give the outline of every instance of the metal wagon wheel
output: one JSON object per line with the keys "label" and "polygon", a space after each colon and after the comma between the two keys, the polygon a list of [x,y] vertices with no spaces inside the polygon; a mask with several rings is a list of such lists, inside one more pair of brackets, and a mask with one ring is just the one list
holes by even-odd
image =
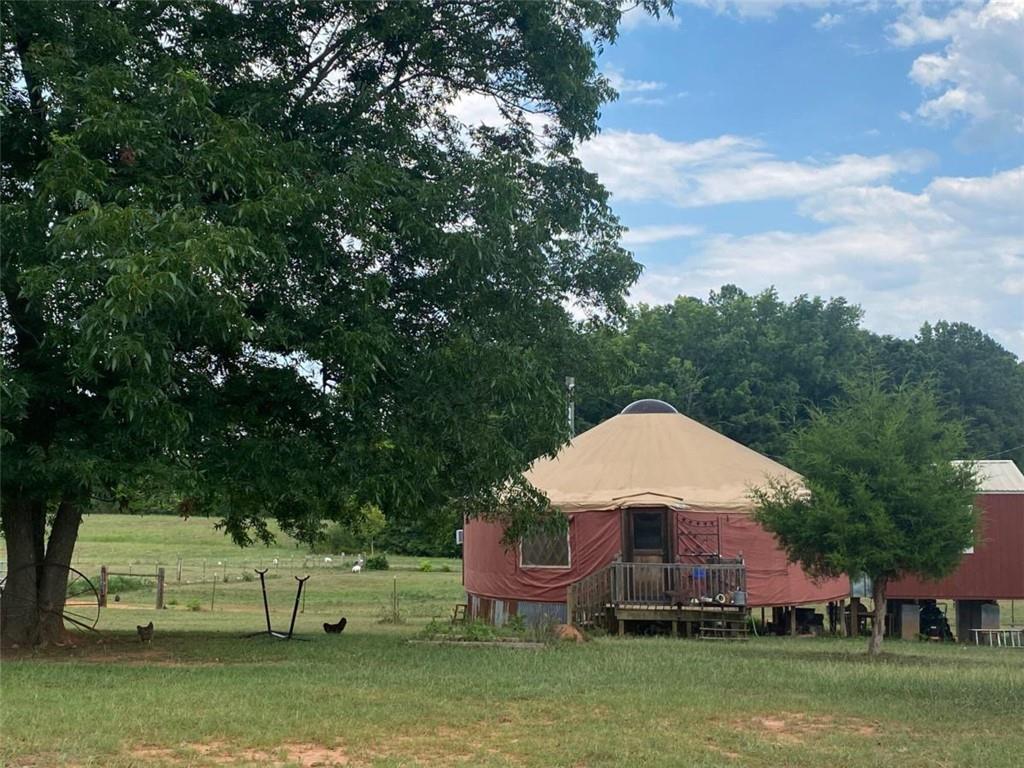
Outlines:
{"label": "metal wagon wheel", "polygon": [[[59,614],[64,622],[65,628],[79,632],[94,631],[99,619],[100,607],[99,592],[87,576],[73,568],[57,564],[28,565],[7,574],[0,582],[0,600],[4,603],[3,608],[8,616],[17,616],[29,611],[38,610]],[[66,577],[67,583],[63,608],[59,610],[40,608],[34,601],[8,594],[7,582],[11,575],[30,568],[36,568],[37,585],[45,574],[50,579]],[[11,604],[7,605],[9,599]]]}

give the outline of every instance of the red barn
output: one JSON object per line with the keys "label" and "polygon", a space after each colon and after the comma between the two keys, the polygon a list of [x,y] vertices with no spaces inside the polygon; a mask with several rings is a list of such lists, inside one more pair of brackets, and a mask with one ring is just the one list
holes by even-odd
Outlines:
{"label": "red barn", "polygon": [[799,481],[797,473],[683,415],[664,402],[647,400],[631,404],[620,414],[577,436],[554,457],[536,460],[525,477],[569,518],[566,534],[531,537],[510,548],[504,545],[502,525],[478,520],[466,523],[464,545],[464,581],[471,615],[501,624],[511,614],[530,619],[545,614],[560,620],[586,620],[590,610],[622,625],[623,621],[670,621],[688,631],[691,613],[714,609],[742,614],[752,606],[788,606],[837,600],[850,594],[848,578],[813,583],[798,565],[790,564],[772,536],[753,521],[749,490],[773,477]]}
{"label": "red barn", "polygon": [[1024,599],[1024,475],[1012,460],[977,461],[981,489],[976,501],[981,511],[981,528],[976,546],[965,554],[960,566],[947,578],[937,581],[928,581],[913,577],[904,578],[889,587],[888,596],[897,599],[930,599],[979,600]]}

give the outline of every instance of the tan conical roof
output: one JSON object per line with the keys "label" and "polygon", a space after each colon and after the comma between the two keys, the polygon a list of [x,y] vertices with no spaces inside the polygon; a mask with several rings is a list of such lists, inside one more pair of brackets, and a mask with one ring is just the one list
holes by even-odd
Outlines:
{"label": "tan conical roof", "polygon": [[546,494],[555,506],[566,511],[601,510],[643,506],[739,511],[753,509],[748,491],[772,478],[801,481],[800,476],[786,467],[665,406],[656,413],[645,407],[622,413],[579,435],[561,449],[555,457],[538,459],[524,475],[531,483]]}

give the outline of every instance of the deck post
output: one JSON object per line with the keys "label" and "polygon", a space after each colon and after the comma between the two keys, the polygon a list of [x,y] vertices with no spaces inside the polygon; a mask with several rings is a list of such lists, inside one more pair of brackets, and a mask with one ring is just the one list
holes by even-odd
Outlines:
{"label": "deck post", "polygon": [[671,623],[671,633],[674,638],[678,637],[678,619],[673,619]]}
{"label": "deck post", "polygon": [[570,625],[575,625],[575,584],[571,584],[567,586],[566,597],[566,623]]}
{"label": "deck post", "polygon": [[625,624],[624,620],[620,619],[618,621],[618,633],[619,637],[624,636],[624,628]]}
{"label": "deck post", "polygon": [[851,597],[850,604],[850,616],[849,637],[857,637],[859,634],[859,629],[860,598],[856,597]]}
{"label": "deck post", "polygon": [[793,637],[797,636],[796,606],[794,605],[790,607],[789,621],[790,629],[789,635]]}

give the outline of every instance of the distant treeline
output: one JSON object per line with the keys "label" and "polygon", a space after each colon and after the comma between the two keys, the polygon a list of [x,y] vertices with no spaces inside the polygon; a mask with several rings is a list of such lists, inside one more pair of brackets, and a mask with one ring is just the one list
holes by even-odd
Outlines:
{"label": "distant treeline", "polygon": [[682,412],[765,454],[784,457],[789,434],[807,420],[810,407],[828,408],[831,400],[841,394],[843,382],[874,368],[885,371],[894,385],[902,381],[930,380],[952,414],[966,422],[970,458],[1008,458],[1024,466],[1024,364],[982,331],[964,323],[925,324],[913,340],[881,336],[861,327],[862,311],[842,298],[827,300],[802,296],[786,303],[771,289],[752,296],[734,286],[726,286],[705,300],[680,296],[673,304],[635,307],[620,327],[592,326],[583,333],[576,392],[577,433],[617,413],[633,399],[656,398],[670,402]]}

